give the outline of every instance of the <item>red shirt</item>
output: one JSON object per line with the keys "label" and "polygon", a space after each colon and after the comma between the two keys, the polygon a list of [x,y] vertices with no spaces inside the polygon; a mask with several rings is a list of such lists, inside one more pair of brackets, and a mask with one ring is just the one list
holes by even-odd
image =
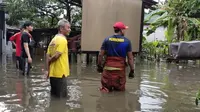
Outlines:
{"label": "red shirt", "polygon": [[17,33],[10,38],[10,41],[15,41],[16,45],[16,56],[21,56],[21,32],[19,32]]}

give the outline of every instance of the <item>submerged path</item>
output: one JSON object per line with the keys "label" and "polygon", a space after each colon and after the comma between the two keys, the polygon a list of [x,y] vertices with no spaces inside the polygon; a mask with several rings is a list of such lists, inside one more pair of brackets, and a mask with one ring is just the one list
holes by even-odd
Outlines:
{"label": "submerged path", "polygon": [[0,103],[0,112],[141,112],[195,112],[200,111],[199,107],[195,106],[194,99],[195,101],[195,95],[198,89],[200,89],[200,70],[199,65],[195,65],[191,64],[186,65],[182,64],[183,65],[160,63],[157,64],[153,63],[144,63],[136,64],[136,79],[127,79],[126,92],[115,92],[107,94],[103,94],[98,91],[98,87],[100,86],[100,74],[97,73],[94,65],[87,66],[83,65],[71,64],[71,75],[68,79],[68,89],[69,98],[60,100],[56,99],[50,97],[49,93],[50,87],[48,80],[45,79],[42,72],[44,61],[40,58],[36,58],[33,65],[34,66],[32,71],[30,77],[25,77],[19,74],[19,73],[15,68],[15,63],[13,60],[12,56],[7,56],[3,55],[0,60]]}

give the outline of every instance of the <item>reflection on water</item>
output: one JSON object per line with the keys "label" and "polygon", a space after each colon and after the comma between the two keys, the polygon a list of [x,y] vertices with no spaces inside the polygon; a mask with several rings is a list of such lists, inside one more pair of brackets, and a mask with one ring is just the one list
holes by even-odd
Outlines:
{"label": "reflection on water", "polygon": [[158,64],[145,62],[136,65],[136,75],[135,79],[127,79],[126,92],[114,92],[106,94],[99,92],[98,87],[100,87],[100,77],[101,75],[96,72],[95,66],[91,65],[89,66],[77,64],[71,64],[71,76],[67,78],[68,88],[68,98],[64,99],[56,99],[50,96],[50,86],[49,81],[44,78],[42,71],[44,68],[43,61],[38,57],[34,62],[32,72],[29,77],[25,77],[21,75],[15,68],[15,63],[12,56],[2,55],[0,67],[0,88],[0,112],[70,112],[195,112],[200,111],[199,107],[195,106],[194,102],[196,93],[199,88],[200,82],[200,71],[199,66],[192,63],[179,65],[175,64],[157,63]]}

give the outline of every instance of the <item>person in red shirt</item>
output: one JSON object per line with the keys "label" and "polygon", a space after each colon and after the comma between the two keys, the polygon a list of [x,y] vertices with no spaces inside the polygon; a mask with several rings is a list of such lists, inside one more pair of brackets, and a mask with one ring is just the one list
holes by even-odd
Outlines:
{"label": "person in red shirt", "polygon": [[23,29],[21,26],[20,30],[21,31],[15,34],[9,39],[13,44],[16,48],[16,68],[22,70],[21,65],[20,67],[21,63],[20,65],[21,53],[21,35],[23,31]]}

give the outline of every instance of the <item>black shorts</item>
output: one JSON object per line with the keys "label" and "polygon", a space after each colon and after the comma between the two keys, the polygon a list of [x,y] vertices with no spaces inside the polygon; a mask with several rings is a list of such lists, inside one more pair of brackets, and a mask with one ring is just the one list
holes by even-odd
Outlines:
{"label": "black shorts", "polygon": [[58,78],[50,77],[51,92],[51,95],[59,98],[63,97],[67,97],[67,87],[66,76],[65,78],[64,74],[62,78]]}

